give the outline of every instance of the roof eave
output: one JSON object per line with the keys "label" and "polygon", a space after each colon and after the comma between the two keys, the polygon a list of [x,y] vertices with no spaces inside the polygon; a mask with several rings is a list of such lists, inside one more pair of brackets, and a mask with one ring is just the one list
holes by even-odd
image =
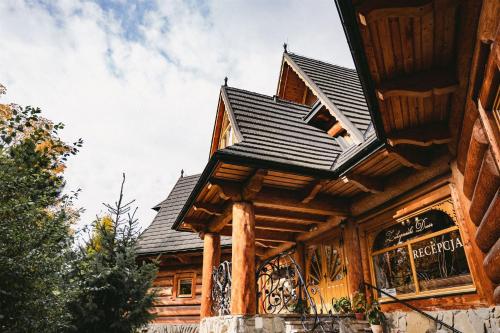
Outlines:
{"label": "roof eave", "polygon": [[335,2],[344,31],[355,65],[361,85],[365,95],[365,97],[375,130],[377,137],[380,142],[385,142],[386,138],[378,103],[375,93],[375,85],[371,76],[360,33],[356,18],[355,9],[351,1],[335,0]]}

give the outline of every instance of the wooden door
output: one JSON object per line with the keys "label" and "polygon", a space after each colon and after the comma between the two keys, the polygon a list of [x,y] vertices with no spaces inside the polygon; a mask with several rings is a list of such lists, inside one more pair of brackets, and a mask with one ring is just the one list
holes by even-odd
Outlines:
{"label": "wooden door", "polygon": [[348,297],[348,291],[345,262],[344,250],[340,237],[323,243],[309,246],[307,253],[307,272],[306,270],[308,289],[317,306],[318,310],[322,313],[326,313],[332,309],[332,300],[337,299],[344,296]]}

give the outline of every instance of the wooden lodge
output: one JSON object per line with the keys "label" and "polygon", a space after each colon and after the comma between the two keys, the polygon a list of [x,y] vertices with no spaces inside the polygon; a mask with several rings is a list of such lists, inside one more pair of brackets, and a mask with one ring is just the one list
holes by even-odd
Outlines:
{"label": "wooden lodge", "polygon": [[[201,175],[180,178],[169,197],[157,207],[160,212],[141,238],[141,253],[145,256],[162,255],[162,267],[156,283],[162,291],[158,307],[159,323],[192,322],[202,319],[201,332],[215,332],[219,316],[290,315],[294,310],[279,308],[268,295],[272,283],[286,280],[292,265],[300,268],[301,283],[296,274],[286,296],[282,285],[272,297],[286,303],[295,288],[303,287],[309,303],[306,311],[324,314],[333,311],[332,299],[350,298],[358,291],[379,302],[389,321],[385,324],[390,332],[435,332],[443,322],[459,332],[500,332],[500,242],[500,92],[500,2],[490,0],[336,1],[356,65],[356,71],[288,52],[285,47],[275,96],[268,96],[224,85],[220,89],[209,159]],[[191,298],[180,298],[179,280],[192,276]],[[270,261],[287,255],[291,258],[273,266]],[[423,311],[442,321],[428,319]]]}

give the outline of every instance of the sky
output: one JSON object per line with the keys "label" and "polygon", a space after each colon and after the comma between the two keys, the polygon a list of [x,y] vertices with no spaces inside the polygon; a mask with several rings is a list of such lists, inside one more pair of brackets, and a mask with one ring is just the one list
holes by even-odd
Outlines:
{"label": "sky", "polygon": [[0,101],[41,107],[46,118],[66,125],[61,136],[70,143],[82,137],[84,144],[78,155],[70,158],[65,173],[67,191],[82,189],[76,206],[86,209],[79,222],[84,225],[105,212],[102,202],[113,202],[117,199],[122,173],[126,173],[125,198],[137,200],[139,224],[145,228],[156,214],[151,208],[166,197],[184,169],[186,175],[200,173],[208,160],[209,148],[220,87],[227,75],[228,85],[270,95],[275,95],[284,42],[288,44],[289,51],[343,66],[354,68],[351,57],[333,0],[251,0],[215,1],[137,0],[89,1],[67,0],[1,0],[0,5],[0,82],[7,87],[7,93]]}

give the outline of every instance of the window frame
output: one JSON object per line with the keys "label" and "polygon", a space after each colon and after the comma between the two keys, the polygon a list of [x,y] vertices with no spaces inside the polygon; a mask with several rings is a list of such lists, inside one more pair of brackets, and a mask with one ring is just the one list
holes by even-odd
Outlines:
{"label": "window frame", "polygon": [[[174,282],[175,298],[181,298],[183,299],[194,298],[196,294],[196,273],[192,272],[185,272],[183,273],[179,273],[175,274]],[[180,294],[181,282],[184,280],[191,280],[191,294]]]}
{"label": "window frame", "polygon": [[[458,224],[454,204],[449,196],[414,212],[405,215],[396,219],[380,224],[379,227],[369,232],[368,237],[368,257],[370,272],[371,284],[377,286],[374,264],[374,256],[399,248],[406,247],[408,251],[410,264],[415,292],[398,295],[396,297],[402,300],[424,298],[432,296],[440,296],[459,293],[467,293],[476,291],[476,285],[473,273],[471,267],[468,252],[465,247],[465,243],[463,234]],[[412,245],[440,235],[448,234],[454,231],[459,231],[460,239],[464,245],[463,249],[472,283],[468,285],[444,288],[434,290],[420,291],[420,287],[414,258]],[[378,234],[389,227],[399,223],[404,220],[417,216],[432,209],[437,209],[443,211],[449,215],[453,222],[454,226],[407,240],[401,244],[392,246],[376,251],[372,251],[375,239]],[[394,301],[389,296],[379,296],[379,291],[374,291],[374,297],[381,303]],[[449,204],[449,209],[444,209],[441,207],[446,204]]]}

